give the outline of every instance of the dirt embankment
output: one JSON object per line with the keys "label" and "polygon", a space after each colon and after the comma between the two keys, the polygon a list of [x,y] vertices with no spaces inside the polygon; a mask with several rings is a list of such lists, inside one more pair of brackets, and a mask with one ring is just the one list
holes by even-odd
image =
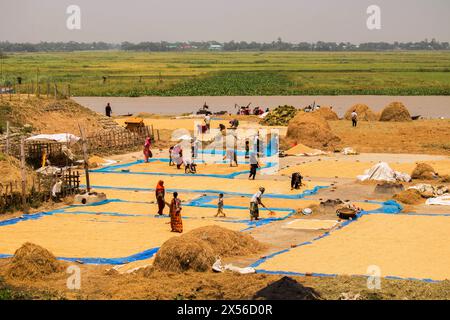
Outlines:
{"label": "dirt embankment", "polygon": [[0,124],[10,120],[11,126],[20,128],[25,125],[29,125],[32,131],[38,133],[70,133],[79,135],[79,129],[78,124],[81,124],[87,133],[100,131],[105,128],[104,117],[80,105],[72,100],[66,99],[55,100],[53,99],[32,97],[28,99],[22,96],[20,100],[15,96],[11,101],[5,99],[0,103],[0,107],[3,111],[0,115]]}
{"label": "dirt embankment", "polygon": [[362,153],[400,153],[423,154],[431,154],[450,155],[450,120],[417,120],[419,121],[395,122],[384,122],[380,121],[366,122],[362,121],[358,123],[358,127],[352,129],[350,121],[329,121],[332,132],[338,136],[342,141],[341,146],[350,146]]}

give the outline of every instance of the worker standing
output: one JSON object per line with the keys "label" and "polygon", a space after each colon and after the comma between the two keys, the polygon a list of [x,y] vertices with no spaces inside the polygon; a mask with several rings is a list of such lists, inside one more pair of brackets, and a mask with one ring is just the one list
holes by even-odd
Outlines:
{"label": "worker standing", "polygon": [[255,180],[256,176],[257,170],[260,166],[258,161],[257,154],[254,152],[253,151],[250,155],[250,174],[248,179],[251,180]]}
{"label": "worker standing", "polygon": [[105,113],[107,117],[111,117],[112,115],[112,109],[109,102],[108,104],[107,102],[107,106],[105,108]]}
{"label": "worker standing", "polygon": [[357,127],[358,117],[358,115],[355,109],[351,114],[352,124],[353,127]]}
{"label": "worker standing", "polygon": [[210,131],[211,118],[212,117],[208,114],[207,113],[204,119],[205,125],[208,132]]}

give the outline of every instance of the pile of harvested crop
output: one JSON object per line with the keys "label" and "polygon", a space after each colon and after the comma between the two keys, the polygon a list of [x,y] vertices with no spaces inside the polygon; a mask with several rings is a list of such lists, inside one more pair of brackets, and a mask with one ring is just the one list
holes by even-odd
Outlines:
{"label": "pile of harvested crop", "polygon": [[401,192],[395,195],[394,195],[393,199],[400,202],[404,204],[413,205],[421,204],[425,201],[421,194],[419,190],[413,189],[408,189],[406,190]]}
{"label": "pile of harvested crop", "polygon": [[411,175],[412,179],[425,180],[432,180],[438,177],[434,169],[431,165],[424,163],[418,163],[416,167],[413,171]]}
{"label": "pile of harvested crop", "polygon": [[106,160],[98,156],[95,155],[89,158],[89,167],[92,168],[97,168],[101,166],[101,164],[105,163],[106,161]]}
{"label": "pile of harvested crop", "polygon": [[292,118],[294,118],[298,111],[295,107],[286,105],[282,106],[280,106],[269,112],[269,113],[264,119],[261,124],[272,126],[286,126]]}
{"label": "pile of harvested crop", "polygon": [[[0,183],[5,184],[13,183],[21,181],[21,168],[20,161],[12,156],[8,156],[4,154],[0,153]],[[31,181],[37,175],[31,168],[27,167],[26,169],[27,177],[27,181]]]}
{"label": "pile of harvested crop", "polygon": [[351,115],[354,110],[358,115],[358,120],[363,121],[377,121],[379,117],[368,106],[364,104],[356,104],[348,109],[344,117],[347,121],[352,119]]}
{"label": "pile of harvested crop", "polygon": [[316,113],[311,113],[299,112],[289,123],[287,134],[288,139],[297,143],[301,143],[312,148],[332,148],[340,142],[340,138],[333,134],[327,121],[323,117]]}
{"label": "pile of harvested crop", "polygon": [[7,272],[7,276],[11,278],[22,279],[38,279],[64,270],[63,264],[57,260],[53,254],[47,250],[37,245],[30,243],[25,243],[15,252]]}
{"label": "pile of harvested crop", "polygon": [[407,108],[400,102],[394,102],[385,107],[381,114],[380,119],[380,121],[384,121],[403,122],[412,121],[411,115],[410,114]]}
{"label": "pile of harvested crop", "polygon": [[211,269],[213,264],[219,256],[224,257],[254,254],[262,250],[264,246],[250,236],[223,228],[216,226],[208,226],[196,229],[181,236],[172,238],[165,242],[158,251],[153,266],[157,269],[165,271],[180,272],[189,271],[203,272]]}
{"label": "pile of harvested crop", "polygon": [[339,118],[337,114],[329,107],[321,107],[321,108],[313,112],[322,116],[325,120],[330,121],[334,121],[339,120]]}

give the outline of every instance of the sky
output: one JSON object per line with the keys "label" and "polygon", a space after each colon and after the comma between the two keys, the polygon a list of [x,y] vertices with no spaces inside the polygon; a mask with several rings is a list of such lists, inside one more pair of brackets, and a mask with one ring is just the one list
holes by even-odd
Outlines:
{"label": "sky", "polygon": [[[418,41],[435,38],[439,41],[450,41],[450,0],[269,0],[100,0],[0,0],[0,41],[22,42],[59,41],[75,41],[82,42],[103,41],[112,43],[150,41],[247,41],[270,42],[280,37],[286,42],[306,42],[325,41],[358,43],[383,41],[390,42]],[[81,30],[69,30],[65,24],[69,16],[66,12],[68,5],[77,5],[81,10]],[[381,10],[381,30],[369,30],[365,24],[368,18],[367,9],[371,5],[378,5]]]}

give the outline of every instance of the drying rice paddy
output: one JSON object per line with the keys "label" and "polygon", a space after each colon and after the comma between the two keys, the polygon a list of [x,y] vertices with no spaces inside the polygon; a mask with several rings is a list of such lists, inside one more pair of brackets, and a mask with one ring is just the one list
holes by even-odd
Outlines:
{"label": "drying rice paddy", "polygon": [[450,248],[447,244],[450,221],[450,217],[409,216],[405,215],[384,215],[380,214],[365,216],[343,228],[333,232],[328,236],[296,248],[267,260],[257,267],[269,271],[289,272],[306,274],[310,273],[334,275],[368,275],[368,267],[373,266],[379,267],[382,277],[393,277],[440,280],[450,279]]}
{"label": "drying rice paddy", "polygon": [[[316,157],[297,157],[289,162],[281,161],[283,168],[274,175],[259,175],[256,181],[247,180],[248,163],[232,168],[222,163],[198,164],[199,175],[185,175],[184,171],[168,166],[168,158],[146,163],[129,161],[91,171],[90,178],[95,190],[106,193],[109,200],[93,205],[71,205],[55,211],[0,224],[0,252],[4,257],[11,256],[24,242],[33,242],[49,250],[59,258],[88,263],[116,264],[118,272],[127,273],[152,263],[153,256],[164,242],[179,234],[171,233],[167,206],[163,216],[158,216],[154,190],[159,180],[165,180],[166,200],[170,201],[172,192],[177,191],[181,200],[184,232],[205,226],[216,225],[232,230],[254,234],[275,231],[274,239],[285,237],[290,244],[279,253],[279,242],[267,256],[253,265],[259,273],[331,275],[366,275],[370,266],[380,267],[382,277],[390,277],[439,281],[449,278],[450,251],[446,245],[450,224],[450,216],[445,214],[398,214],[399,208],[388,214],[382,201],[368,201],[350,196],[353,204],[363,209],[363,215],[351,223],[340,221],[332,211],[321,215],[303,216],[300,209],[318,207],[323,200],[319,188],[339,188],[338,181],[354,179],[383,158],[390,160],[390,156],[364,154],[356,156],[331,155]],[[262,201],[269,209],[260,209],[260,222],[250,222],[249,208],[250,198],[262,185],[267,189]],[[415,168],[415,158],[404,155],[397,161],[389,161],[393,169],[409,173]],[[441,174],[449,174],[449,161],[441,157],[423,157]],[[288,176],[297,170],[308,177],[300,190],[291,190]],[[224,201],[226,217],[216,217],[218,193],[225,193]],[[289,236],[299,232],[310,240],[295,247]],[[271,236],[266,234],[260,238],[267,239]]]}

